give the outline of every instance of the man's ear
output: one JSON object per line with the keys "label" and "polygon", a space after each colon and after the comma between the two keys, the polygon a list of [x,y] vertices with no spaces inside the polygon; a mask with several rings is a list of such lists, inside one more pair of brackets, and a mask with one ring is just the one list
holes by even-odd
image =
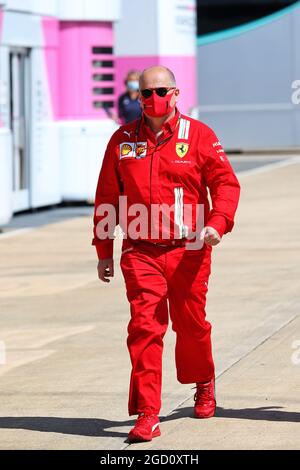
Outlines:
{"label": "man's ear", "polygon": [[144,104],[141,93],[139,91],[138,100],[139,101],[142,111],[144,111]]}

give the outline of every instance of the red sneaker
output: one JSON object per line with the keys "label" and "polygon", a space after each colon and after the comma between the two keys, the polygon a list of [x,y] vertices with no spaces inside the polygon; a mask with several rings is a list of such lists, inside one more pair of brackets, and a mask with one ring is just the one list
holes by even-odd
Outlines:
{"label": "red sneaker", "polygon": [[129,433],[128,440],[130,443],[137,442],[151,441],[153,437],[156,437],[161,435],[159,427],[160,420],[156,414],[152,414],[140,413],[136,421],[134,426]]}
{"label": "red sneaker", "polygon": [[194,396],[195,403],[194,408],[194,414],[196,418],[209,418],[214,416],[215,411],[216,407],[215,390],[215,379],[213,378],[212,380],[206,383],[197,383],[196,386],[197,390]]}

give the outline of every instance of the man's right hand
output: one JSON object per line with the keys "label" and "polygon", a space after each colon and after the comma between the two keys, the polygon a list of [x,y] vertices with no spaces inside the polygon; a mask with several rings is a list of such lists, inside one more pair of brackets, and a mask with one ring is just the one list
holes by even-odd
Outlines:
{"label": "man's right hand", "polygon": [[109,259],[98,260],[98,277],[101,281],[105,282],[109,282],[111,281],[107,278],[109,277],[113,277],[114,275],[114,262],[113,258],[109,258]]}

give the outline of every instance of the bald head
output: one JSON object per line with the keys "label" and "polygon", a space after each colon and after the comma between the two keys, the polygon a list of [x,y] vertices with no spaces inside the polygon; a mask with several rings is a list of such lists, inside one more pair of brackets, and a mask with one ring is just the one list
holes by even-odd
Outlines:
{"label": "bald head", "polygon": [[176,87],[176,80],[174,75],[172,71],[166,67],[160,66],[154,66],[144,69],[140,77],[139,84],[140,82],[140,89],[150,88],[169,87]]}

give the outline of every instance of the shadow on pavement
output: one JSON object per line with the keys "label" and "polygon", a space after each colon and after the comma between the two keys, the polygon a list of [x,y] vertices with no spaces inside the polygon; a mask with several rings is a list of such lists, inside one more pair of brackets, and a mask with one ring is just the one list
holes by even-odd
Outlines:
{"label": "shadow on pavement", "polygon": [[127,438],[127,432],[121,432],[109,430],[109,428],[113,428],[131,426],[134,424],[134,420],[122,421],[111,421],[103,419],[79,418],[42,417],[0,417],[0,429],[19,429],[43,432],[50,432],[65,434],[96,437],[122,437]]}
{"label": "shadow on pavement", "polygon": [[[127,427],[133,425],[135,420],[119,421],[112,421],[104,419],[78,418],[42,417],[2,417],[0,420],[0,429],[22,429],[43,432],[51,432],[65,434],[96,437],[112,437],[127,438],[127,432],[109,430],[110,428]],[[228,409],[217,407],[215,418],[245,419],[258,421],[262,420],[267,421],[300,422],[300,413],[296,412],[292,412],[282,411],[282,407],[269,406],[269,407],[250,408],[240,409]],[[165,418],[162,418],[162,422],[170,421],[188,417],[193,418],[193,407],[185,407],[174,412]]]}
{"label": "shadow on pavement", "polygon": [[[296,422],[294,423],[300,422],[300,413],[294,412],[282,411],[283,407],[275,406],[269,406],[267,407],[250,408],[236,409],[228,409],[220,407],[217,407],[215,418],[220,418],[243,419],[253,420],[260,421],[260,420],[269,421]],[[193,417],[193,408],[189,407],[185,407],[180,409],[164,419],[163,421],[167,421],[187,417]]]}

